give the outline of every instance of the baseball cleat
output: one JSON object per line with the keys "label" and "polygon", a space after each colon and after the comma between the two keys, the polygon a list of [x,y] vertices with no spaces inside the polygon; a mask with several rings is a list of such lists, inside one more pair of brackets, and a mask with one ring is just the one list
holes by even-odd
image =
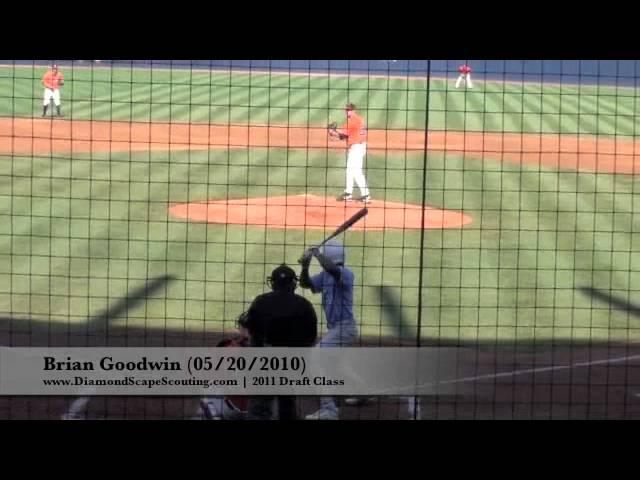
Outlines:
{"label": "baseball cleat", "polygon": [[65,413],[65,414],[61,416],[61,420],[86,420],[86,417],[80,414],[76,413]]}
{"label": "baseball cleat", "polygon": [[319,410],[314,413],[308,415],[304,418],[307,420],[338,420],[338,416],[336,413],[324,410]]}
{"label": "baseball cleat", "polygon": [[358,201],[364,203],[370,203],[371,201],[370,197],[369,195],[365,195],[355,199]]}
{"label": "baseball cleat", "polygon": [[211,420],[215,417],[214,416],[211,411],[207,402],[203,400],[202,399],[199,403],[202,414],[205,420]]}
{"label": "baseball cleat", "polygon": [[351,194],[344,192],[346,193],[344,193],[336,198],[336,200],[341,201],[350,201],[353,199]]}
{"label": "baseball cleat", "polygon": [[203,419],[208,420],[222,420],[223,418],[220,413],[216,408],[214,403],[209,401],[205,399],[201,399],[199,403],[202,416]]}
{"label": "baseball cleat", "polygon": [[370,402],[375,398],[373,397],[351,397],[345,399],[345,403],[346,405],[355,406],[361,406],[366,404]]}

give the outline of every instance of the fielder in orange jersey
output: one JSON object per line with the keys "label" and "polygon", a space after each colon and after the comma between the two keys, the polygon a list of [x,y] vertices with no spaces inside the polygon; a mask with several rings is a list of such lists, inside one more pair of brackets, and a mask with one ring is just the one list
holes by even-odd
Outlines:
{"label": "fielder in orange jersey", "polygon": [[60,88],[64,83],[64,75],[58,70],[58,66],[54,64],[44,75],[42,79],[42,84],[44,87],[44,96],[42,117],[46,116],[49,105],[52,99],[56,107],[57,116],[62,116],[61,111]]}
{"label": "fielder in orange jersey", "polygon": [[337,199],[343,201],[348,201],[352,200],[353,185],[355,183],[359,188],[361,195],[357,200],[367,204],[371,201],[367,184],[363,171],[364,158],[366,154],[366,135],[367,133],[364,119],[356,113],[356,106],[352,103],[348,103],[345,108],[347,119],[346,123],[341,127],[341,131],[329,129],[329,135],[347,141],[348,151],[346,173],[346,185],[344,193]]}

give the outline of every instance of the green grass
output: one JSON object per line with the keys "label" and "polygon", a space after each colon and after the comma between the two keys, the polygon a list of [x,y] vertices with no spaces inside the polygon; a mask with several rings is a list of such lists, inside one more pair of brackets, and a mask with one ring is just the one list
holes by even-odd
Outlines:
{"label": "green grass", "polygon": [[[169,152],[31,157],[0,157],[0,315],[78,324],[152,277],[169,274],[177,278],[165,289],[115,322],[119,325],[195,330],[228,328],[253,297],[265,290],[264,277],[280,262],[294,263],[305,246],[321,240],[322,232],[270,230],[254,227],[189,223],[168,217],[167,207],[172,202],[303,193],[336,194],[343,184],[344,158],[340,152],[256,148],[248,151]],[[356,314],[365,335],[397,335],[398,318],[387,318],[376,290],[379,285],[392,286],[401,300],[408,323],[402,332],[414,337],[419,299],[424,307],[422,336],[448,340],[639,340],[640,329],[635,318],[592,300],[576,289],[588,285],[632,300],[639,280],[640,231],[637,227],[634,178],[627,176],[570,172],[507,164],[489,157],[479,160],[452,153],[431,153],[427,159],[426,202],[432,206],[465,211],[475,222],[459,230],[426,230],[423,272],[419,264],[421,233],[416,231],[348,232],[348,259],[357,277]],[[133,70],[124,69],[65,70],[64,106],[74,119],[322,124],[340,116],[345,97],[367,106],[370,127],[424,128],[426,99],[423,81],[300,77]],[[636,92],[631,89],[487,84],[470,92],[450,91],[451,82],[432,80],[429,120],[430,128],[635,135]],[[374,198],[418,203],[422,200],[423,158],[420,154],[373,154],[368,155],[368,178]],[[40,107],[39,70],[0,68],[0,116],[29,116]],[[319,298],[306,294],[319,307]],[[417,291],[422,272],[423,291]]]}
{"label": "green grass", "polygon": [[[306,77],[259,73],[250,74],[198,71],[119,68],[106,68],[64,70],[66,83],[62,94],[66,112],[75,119],[232,123],[254,123],[320,125],[343,118],[342,106],[347,98],[357,104],[365,113],[370,128],[424,129],[427,122],[426,108],[429,104],[428,127],[434,129],[519,132],[548,132],[636,136],[635,118],[640,102],[637,91],[632,88],[595,86],[515,84],[488,82],[472,90],[454,90],[451,81],[431,79],[428,99],[425,79],[393,79],[350,77]],[[31,116],[40,110],[42,90],[39,82],[44,70],[40,68],[4,67],[0,69],[0,116]]]}

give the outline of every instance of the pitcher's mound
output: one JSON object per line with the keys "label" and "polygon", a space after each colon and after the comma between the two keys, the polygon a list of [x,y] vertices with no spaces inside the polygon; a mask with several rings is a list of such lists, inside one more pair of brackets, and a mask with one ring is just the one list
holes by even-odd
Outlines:
{"label": "pitcher's mound", "polygon": [[[324,230],[334,228],[341,224],[364,206],[358,202],[341,202],[332,198],[306,194],[303,195],[211,201],[172,205],[169,210],[172,216],[192,221],[225,224],[253,225],[271,228],[312,229]],[[419,205],[374,200],[367,205],[368,215],[350,228],[357,230],[379,231],[387,229],[429,229],[458,228],[472,222],[472,218],[460,212],[442,210],[425,206],[423,220],[423,208]]]}

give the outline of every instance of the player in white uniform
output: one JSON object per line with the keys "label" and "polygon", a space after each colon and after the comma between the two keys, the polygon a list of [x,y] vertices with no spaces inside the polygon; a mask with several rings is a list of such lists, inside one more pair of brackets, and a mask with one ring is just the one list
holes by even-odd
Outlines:
{"label": "player in white uniform", "polygon": [[460,74],[456,82],[455,87],[457,90],[463,82],[466,88],[473,88],[473,83],[471,78],[471,74],[472,68],[467,64],[462,64],[458,69]]}

